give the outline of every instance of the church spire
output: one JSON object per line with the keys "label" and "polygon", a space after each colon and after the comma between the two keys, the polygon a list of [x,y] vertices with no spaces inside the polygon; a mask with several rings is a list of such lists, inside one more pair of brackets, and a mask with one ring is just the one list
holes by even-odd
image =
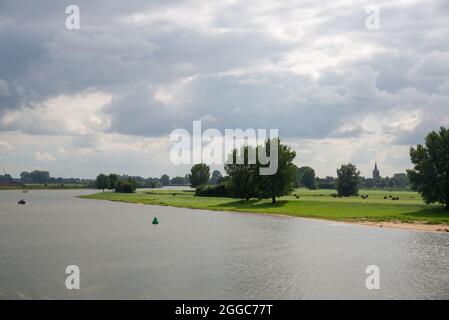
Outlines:
{"label": "church spire", "polygon": [[375,167],[373,171],[373,182],[375,186],[379,183],[380,177],[380,173],[377,166],[377,162],[375,162]]}

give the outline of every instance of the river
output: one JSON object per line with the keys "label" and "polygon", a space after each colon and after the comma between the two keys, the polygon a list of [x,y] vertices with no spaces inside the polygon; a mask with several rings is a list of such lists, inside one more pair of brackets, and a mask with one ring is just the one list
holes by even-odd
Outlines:
{"label": "river", "polygon": [[[32,190],[25,195],[20,191],[0,191],[0,298],[5,299],[449,299],[449,234],[382,228],[300,218],[196,210],[83,199],[75,195],[95,192],[91,190]],[[67,290],[65,269],[68,265],[77,265],[80,271],[80,290]],[[368,265],[378,266],[380,273],[380,289],[367,289],[364,282],[368,276],[365,272]],[[22,198],[28,202],[25,206],[15,204]],[[150,223],[156,215],[160,225]]]}

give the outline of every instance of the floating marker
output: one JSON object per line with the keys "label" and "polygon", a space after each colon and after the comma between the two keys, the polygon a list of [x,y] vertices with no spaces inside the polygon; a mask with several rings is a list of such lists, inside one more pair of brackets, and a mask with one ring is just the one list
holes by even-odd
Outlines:
{"label": "floating marker", "polygon": [[157,225],[155,224],[159,224],[157,217],[154,217],[153,222],[152,220],[152,224]]}

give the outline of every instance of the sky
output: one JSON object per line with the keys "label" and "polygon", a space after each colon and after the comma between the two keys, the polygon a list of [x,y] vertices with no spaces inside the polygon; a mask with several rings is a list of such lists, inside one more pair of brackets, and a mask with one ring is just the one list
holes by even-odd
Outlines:
{"label": "sky", "polygon": [[[336,175],[336,168],[345,163],[355,163],[364,176],[370,176],[376,160],[383,177],[410,168],[409,147],[423,142],[427,132],[449,125],[449,2],[445,0],[400,1],[348,0],[258,1],[252,0],[188,1],[166,0],[112,1],[45,1],[0,0],[0,165],[9,175],[18,176],[22,171],[49,170],[52,176],[92,178],[102,171],[144,176],[185,175],[191,166],[172,164],[169,154],[173,144],[168,137],[172,131],[181,128],[192,131],[192,121],[201,120],[203,128],[230,129],[278,129],[281,140],[298,152],[294,164],[313,166],[318,176]],[[80,13],[80,29],[67,29],[66,7],[70,5],[78,6]],[[378,28],[367,25],[374,13],[366,8],[373,5],[378,7]]]}

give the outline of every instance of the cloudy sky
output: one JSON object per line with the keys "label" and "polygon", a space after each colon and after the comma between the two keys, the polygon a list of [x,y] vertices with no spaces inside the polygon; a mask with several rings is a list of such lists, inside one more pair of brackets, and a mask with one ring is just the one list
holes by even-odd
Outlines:
{"label": "cloudy sky", "polygon": [[[421,143],[426,132],[449,125],[449,0],[397,1],[325,0],[279,1],[242,0],[198,1],[158,0],[126,1],[0,1],[0,166],[15,177],[23,170],[46,169],[54,176],[92,177],[101,172],[114,172],[145,176],[185,175],[187,167],[170,164],[170,132],[178,127],[192,130],[192,120],[202,120],[203,126],[223,130],[227,128],[278,128],[282,139],[297,151],[296,164],[313,166],[319,176],[335,175],[335,167],[348,162],[356,163],[364,175],[369,175],[376,160],[384,176],[403,171],[410,166],[408,151],[410,145]],[[80,30],[66,29],[66,7],[73,4],[80,8]],[[366,6],[378,4],[380,15],[379,29],[368,29],[365,24],[368,17]]]}

